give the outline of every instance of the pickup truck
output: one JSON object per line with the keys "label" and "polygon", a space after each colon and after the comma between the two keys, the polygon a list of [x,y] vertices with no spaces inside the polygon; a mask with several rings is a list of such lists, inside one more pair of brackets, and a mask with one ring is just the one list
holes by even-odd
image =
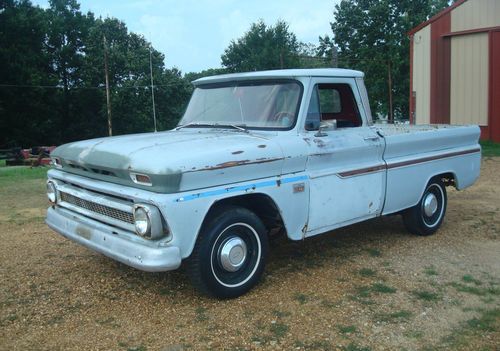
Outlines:
{"label": "pickup truck", "polygon": [[480,174],[481,149],[478,143],[480,131],[477,126],[425,125],[377,125],[373,123],[362,72],[342,69],[305,69],[269,71],[222,75],[202,78],[193,82],[195,89],[182,119],[177,127],[169,131],[101,138],[64,144],[51,153],[53,168],[48,172],[47,193],[50,204],[45,222],[55,231],[84,246],[137,269],[153,272],[173,270],[184,264],[194,285],[203,292],[221,298],[236,297],[245,293],[257,284],[263,273],[269,249],[268,238],[280,234],[297,241],[355,223],[388,214],[401,214],[407,230],[415,235],[430,235],[437,231],[443,221],[447,205],[446,185],[463,189],[473,184]]}

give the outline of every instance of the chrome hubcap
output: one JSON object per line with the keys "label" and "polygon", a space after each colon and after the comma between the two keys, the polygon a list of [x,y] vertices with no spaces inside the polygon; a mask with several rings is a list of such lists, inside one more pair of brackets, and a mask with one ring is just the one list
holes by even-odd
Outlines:
{"label": "chrome hubcap", "polygon": [[241,238],[237,237],[231,237],[222,245],[220,251],[219,256],[222,267],[226,270],[230,272],[234,272],[241,268],[246,258],[247,254],[247,247],[245,243]]}
{"label": "chrome hubcap", "polygon": [[434,215],[437,210],[438,206],[438,202],[436,197],[434,194],[430,193],[428,194],[427,194],[424,200],[424,212],[427,217],[432,217],[430,216]]}

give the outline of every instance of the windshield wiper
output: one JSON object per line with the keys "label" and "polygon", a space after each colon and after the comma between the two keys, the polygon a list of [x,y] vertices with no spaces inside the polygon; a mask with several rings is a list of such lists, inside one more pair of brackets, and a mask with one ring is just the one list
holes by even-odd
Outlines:
{"label": "windshield wiper", "polygon": [[214,126],[224,128],[230,127],[240,131],[242,131],[246,133],[249,133],[248,129],[244,128],[247,126],[244,124],[237,125],[235,124],[221,124],[215,123]]}
{"label": "windshield wiper", "polygon": [[193,122],[189,122],[189,123],[182,125],[177,126],[174,130],[179,130],[183,128],[190,127],[206,127],[227,128],[232,128],[246,133],[250,133],[249,132],[246,128],[245,129],[246,125],[226,124],[212,123],[214,124],[205,123]]}
{"label": "windshield wiper", "polygon": [[197,122],[189,122],[189,123],[183,125],[179,125],[173,129],[175,130],[179,130],[183,128],[194,126],[213,126],[210,124],[204,124]]}

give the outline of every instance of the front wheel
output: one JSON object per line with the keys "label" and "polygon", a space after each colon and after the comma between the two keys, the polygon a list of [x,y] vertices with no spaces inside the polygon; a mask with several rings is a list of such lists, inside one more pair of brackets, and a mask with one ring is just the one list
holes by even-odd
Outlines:
{"label": "front wheel", "polygon": [[199,290],[210,295],[221,298],[232,298],[244,294],[257,284],[264,270],[268,249],[267,233],[262,221],[252,212],[242,207],[225,207],[215,212],[206,222],[202,229],[188,262],[188,272],[193,283]]}
{"label": "front wheel", "polygon": [[403,212],[403,218],[405,226],[409,232],[417,235],[426,236],[435,233],[441,225],[445,215],[447,204],[447,197],[445,185],[439,177],[434,177],[429,182],[422,197],[417,205]]}

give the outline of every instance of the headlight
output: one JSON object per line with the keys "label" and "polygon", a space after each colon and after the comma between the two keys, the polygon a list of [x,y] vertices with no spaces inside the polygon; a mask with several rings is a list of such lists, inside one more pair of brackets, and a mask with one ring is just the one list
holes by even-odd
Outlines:
{"label": "headlight", "polygon": [[151,220],[149,211],[144,207],[143,207],[139,205],[135,207],[134,212],[134,219],[135,229],[138,235],[143,236],[150,236],[151,234]]}
{"label": "headlight", "polygon": [[55,185],[52,181],[48,181],[46,185],[47,189],[47,195],[48,199],[50,202],[55,204],[57,200],[57,190]]}

